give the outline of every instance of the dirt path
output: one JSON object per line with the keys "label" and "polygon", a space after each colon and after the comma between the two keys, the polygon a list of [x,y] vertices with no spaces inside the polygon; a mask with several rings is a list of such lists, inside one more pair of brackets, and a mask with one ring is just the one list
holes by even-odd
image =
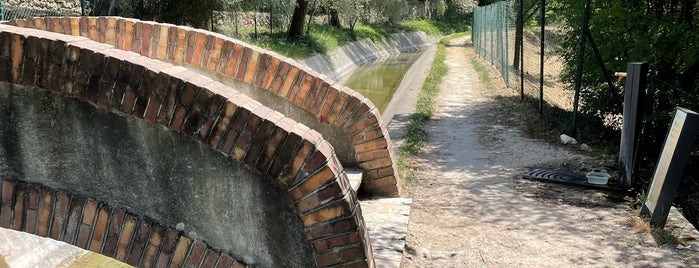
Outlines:
{"label": "dirt path", "polygon": [[443,82],[434,117],[427,126],[431,139],[416,160],[415,171],[418,179],[407,189],[413,202],[402,267],[563,267],[580,266],[603,267],[685,267],[699,264],[697,252],[658,247],[650,234],[638,231],[629,224],[632,213],[627,203],[616,196],[599,192],[522,180],[518,177],[532,166],[588,166],[596,164],[596,160],[570,152],[566,149],[524,137],[516,125],[523,125],[501,103],[514,95],[503,89],[497,93],[485,92],[470,62],[475,55],[470,46],[449,46],[446,51],[449,73]]}

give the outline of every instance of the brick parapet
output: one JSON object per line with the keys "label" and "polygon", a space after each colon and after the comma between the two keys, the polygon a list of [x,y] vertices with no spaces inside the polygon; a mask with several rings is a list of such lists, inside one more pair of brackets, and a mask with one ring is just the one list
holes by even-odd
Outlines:
{"label": "brick parapet", "polygon": [[[290,187],[289,193],[311,243],[314,230],[348,220],[359,223],[342,229],[340,233],[357,235],[362,242],[347,240],[321,252],[316,251],[316,262],[321,266],[349,263],[363,263],[372,267],[371,249],[354,193],[332,148],[319,133],[283,115],[264,106],[232,88],[183,68],[106,44],[79,37],[0,24],[0,81],[36,87],[91,103],[99,107],[149,121],[195,138],[224,154],[243,163],[263,176],[273,178]],[[104,241],[98,240],[100,252],[131,264],[157,260],[155,253],[168,242],[164,241],[154,249],[150,239],[159,239],[168,234],[167,229],[141,217],[122,212],[124,219],[113,219],[126,228],[117,232],[129,232],[129,241],[123,234],[110,236],[111,229],[103,230],[104,222],[100,222],[100,215],[107,213],[97,200],[68,198],[64,196],[50,197],[54,210],[46,213],[28,189],[23,192],[12,192],[12,199],[3,195],[0,210],[0,224],[18,230],[28,231],[61,240],[92,250],[97,250],[90,237],[80,236],[83,232],[104,234]],[[176,258],[181,252],[201,252],[202,260],[213,249],[189,238],[186,246],[176,245],[169,263],[174,264],[189,260]],[[69,33],[76,33],[75,26],[81,20],[45,18],[43,23],[36,23],[32,25],[68,25]],[[120,18],[100,18],[88,26],[100,28],[104,25],[118,25]],[[109,40],[116,45],[115,33],[107,27],[105,35],[91,35],[99,40]],[[107,243],[128,244],[128,253],[124,248],[103,246]],[[342,253],[349,244],[358,249],[349,253]],[[50,225],[35,225],[36,218],[41,222],[49,221]],[[136,256],[131,254],[137,247],[143,254]],[[15,189],[16,182],[7,182],[9,189]],[[338,258],[325,257],[331,252],[338,254]],[[331,231],[320,238],[337,234]],[[166,252],[171,252],[172,245],[168,244]]]}
{"label": "brick parapet", "polygon": [[[273,52],[219,34],[193,28],[118,17],[47,17],[8,21],[7,24],[77,36],[81,36],[150,58],[191,65],[226,75],[236,80],[274,93],[286,99],[298,107],[313,114],[318,122],[336,125],[345,129],[351,137],[351,142],[356,154],[356,161],[363,170],[361,190],[369,194],[395,196],[400,195],[400,178],[394,164],[395,160],[390,153],[391,143],[387,131],[380,123],[380,115],[373,103],[359,93],[341,85],[295,61]],[[369,150],[379,150],[385,160],[377,166],[377,160],[360,157],[372,145],[377,145]],[[376,189],[374,180],[380,180],[382,187]],[[386,173],[384,169],[391,169],[391,174],[383,176],[376,175]],[[380,168],[385,172],[377,172]]]}

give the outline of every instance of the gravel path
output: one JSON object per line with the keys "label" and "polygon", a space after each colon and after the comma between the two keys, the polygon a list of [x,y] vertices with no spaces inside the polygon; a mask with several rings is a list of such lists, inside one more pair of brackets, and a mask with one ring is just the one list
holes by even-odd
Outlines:
{"label": "gravel path", "polygon": [[[518,177],[532,167],[573,166],[594,166],[598,161],[563,148],[526,137],[519,130],[522,124],[504,104],[518,96],[505,88],[486,93],[470,62],[475,55],[472,46],[447,46],[447,61],[449,72],[442,84],[434,116],[426,127],[430,136],[428,144],[417,158],[413,169],[417,179],[406,188],[413,201],[402,267],[684,267],[697,265],[699,258],[695,251],[658,247],[649,232],[642,232],[632,226],[634,212],[629,208],[628,200],[608,193],[523,180]],[[454,40],[454,44],[464,44],[468,39]]]}

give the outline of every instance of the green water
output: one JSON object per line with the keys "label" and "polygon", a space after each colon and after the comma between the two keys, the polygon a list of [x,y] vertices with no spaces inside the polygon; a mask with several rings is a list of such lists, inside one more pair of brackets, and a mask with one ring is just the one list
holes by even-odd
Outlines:
{"label": "green water", "polygon": [[422,52],[415,52],[413,53],[402,53],[382,59],[378,61],[371,62],[359,67],[349,74],[344,76],[341,80],[346,86],[360,93],[371,100],[382,114],[390,102],[402,79],[409,68],[415,62]]}

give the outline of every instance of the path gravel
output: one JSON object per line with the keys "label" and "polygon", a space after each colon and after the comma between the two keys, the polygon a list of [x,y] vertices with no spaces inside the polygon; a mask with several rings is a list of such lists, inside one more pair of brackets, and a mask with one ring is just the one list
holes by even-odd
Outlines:
{"label": "path gravel", "polygon": [[427,126],[429,141],[415,161],[413,170],[417,178],[406,189],[413,200],[402,267],[681,267],[696,266],[699,262],[698,252],[658,246],[649,233],[640,231],[632,226],[634,212],[629,208],[628,200],[614,194],[530,181],[520,179],[521,174],[534,167],[595,166],[599,161],[565,148],[526,137],[519,129],[523,125],[503,103],[516,98],[516,94],[502,88],[490,93],[478,79],[469,59],[476,57],[468,39],[458,39],[447,47],[447,61],[449,72],[442,84],[434,116]]}

